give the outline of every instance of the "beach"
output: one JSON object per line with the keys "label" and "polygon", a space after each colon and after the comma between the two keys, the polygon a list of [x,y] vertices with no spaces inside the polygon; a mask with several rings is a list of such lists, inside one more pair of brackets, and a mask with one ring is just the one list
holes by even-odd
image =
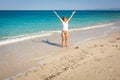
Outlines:
{"label": "beach", "polygon": [[119,24],[120,26],[120,21],[115,21],[117,22],[112,22],[104,24],[97,25],[93,25],[92,28],[82,28],[74,30],[69,32],[69,47],[67,48],[61,48],[61,38],[60,33],[54,31],[51,35],[47,35],[42,37],[33,38],[25,40],[7,44],[3,45],[0,46],[0,57],[0,80],[119,80],[120,78],[120,74],[119,70],[120,64],[119,57],[120,59],[120,31]]}

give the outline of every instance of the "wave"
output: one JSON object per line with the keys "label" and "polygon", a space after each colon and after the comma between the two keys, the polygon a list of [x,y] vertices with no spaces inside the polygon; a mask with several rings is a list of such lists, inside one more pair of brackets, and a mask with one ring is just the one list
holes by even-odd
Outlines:
{"label": "wave", "polygon": [[[4,40],[0,41],[0,46],[8,44],[17,42],[31,39],[40,37],[49,36],[57,33],[61,33],[61,31],[42,31],[39,33],[35,33],[22,35],[9,37],[4,37],[2,38],[7,40]],[[114,23],[106,23],[104,24],[95,25],[91,26],[87,26],[83,28],[70,29],[69,32],[79,30],[87,30],[97,28],[105,27],[114,25]]]}
{"label": "wave", "polygon": [[45,33],[47,34],[34,35],[29,36],[31,35],[28,36],[27,34],[27,36],[23,35],[10,37],[5,37],[9,39],[2,41],[0,41],[0,46],[3,45],[16,42],[27,40],[34,38],[46,36],[52,35],[49,33]]}
{"label": "wave", "polygon": [[108,26],[111,26],[115,24],[116,23],[104,23],[106,24],[102,24],[90,26],[81,28],[73,29],[69,30],[69,31],[82,30],[87,30],[91,29],[100,28]]}

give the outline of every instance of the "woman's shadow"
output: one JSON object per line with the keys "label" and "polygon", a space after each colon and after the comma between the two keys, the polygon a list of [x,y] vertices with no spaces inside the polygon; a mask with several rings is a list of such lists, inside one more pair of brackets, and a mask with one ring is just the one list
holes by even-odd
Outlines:
{"label": "woman's shadow", "polygon": [[59,47],[61,47],[61,45],[53,42],[51,42],[47,39],[45,40],[40,41],[46,43],[47,43],[47,44]]}

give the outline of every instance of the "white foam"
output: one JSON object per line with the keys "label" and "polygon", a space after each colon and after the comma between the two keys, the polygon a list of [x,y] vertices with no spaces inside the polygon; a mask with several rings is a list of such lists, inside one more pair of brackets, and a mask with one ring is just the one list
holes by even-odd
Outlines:
{"label": "white foam", "polygon": [[86,30],[98,28],[107,27],[114,25],[116,23],[109,23],[107,24],[103,24],[91,26],[82,28],[74,29],[69,30],[69,31],[82,30]]}
{"label": "white foam", "polygon": [[12,43],[21,41],[28,40],[34,38],[46,36],[52,35],[50,33],[46,33],[46,34],[35,35],[29,36],[22,35],[20,36],[16,36],[10,37],[12,38],[4,41],[0,41],[0,46]]}

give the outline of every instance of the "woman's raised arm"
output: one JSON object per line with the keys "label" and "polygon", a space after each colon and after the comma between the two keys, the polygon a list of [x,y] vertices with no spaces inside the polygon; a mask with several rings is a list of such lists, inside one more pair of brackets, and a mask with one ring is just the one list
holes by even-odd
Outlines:
{"label": "woman's raised arm", "polygon": [[63,21],[57,13],[56,11],[53,11],[60,21],[63,22]]}
{"label": "woman's raised arm", "polygon": [[73,11],[71,16],[69,17],[68,22],[69,22],[75,13],[77,11]]}

